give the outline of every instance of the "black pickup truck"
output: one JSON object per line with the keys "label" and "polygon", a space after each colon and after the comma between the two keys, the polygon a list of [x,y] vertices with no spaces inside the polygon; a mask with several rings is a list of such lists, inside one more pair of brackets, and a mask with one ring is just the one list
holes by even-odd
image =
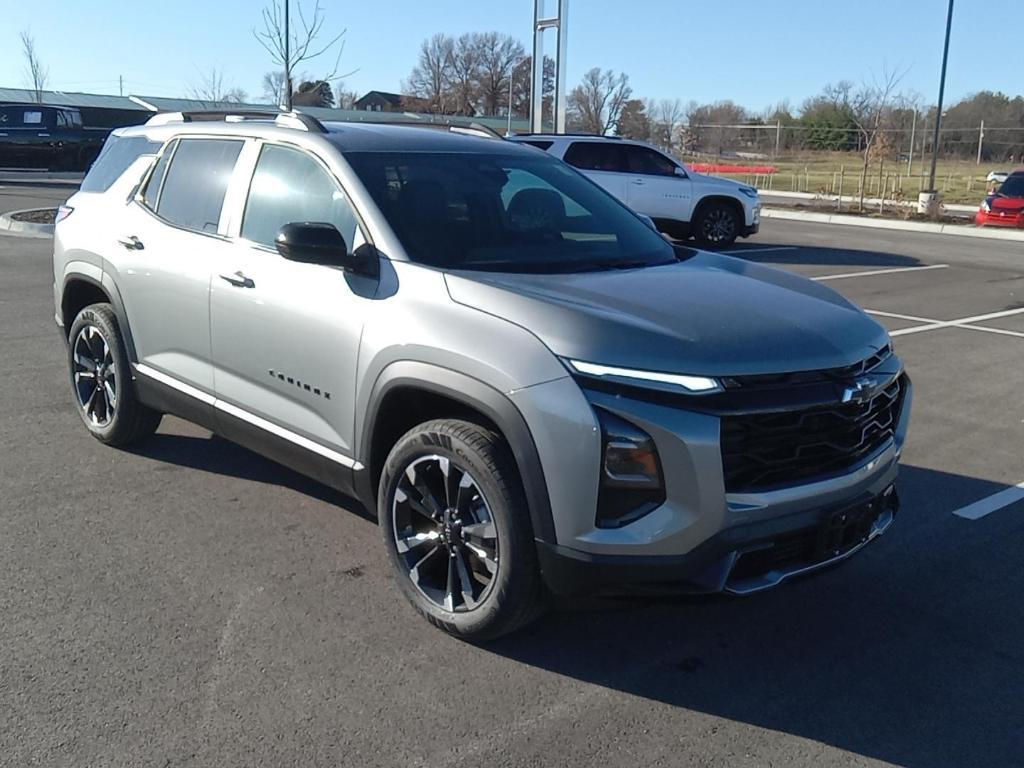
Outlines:
{"label": "black pickup truck", "polygon": [[60,106],[28,104],[0,104],[0,169],[40,169],[54,171],[86,171],[100,150],[110,129],[83,128],[81,115],[78,109]]}

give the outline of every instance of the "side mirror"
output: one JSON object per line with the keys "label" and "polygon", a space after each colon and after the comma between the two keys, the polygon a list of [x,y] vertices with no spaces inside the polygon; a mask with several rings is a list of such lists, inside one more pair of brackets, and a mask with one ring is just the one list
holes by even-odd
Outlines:
{"label": "side mirror", "polygon": [[337,267],[344,267],[348,249],[343,236],[332,224],[319,222],[292,222],[282,226],[275,239],[275,246],[281,256],[288,260],[305,263]]}
{"label": "side mirror", "polygon": [[679,166],[675,166],[674,170],[673,172],[675,176],[683,178],[689,178],[686,172],[683,168]]}
{"label": "side mirror", "polygon": [[339,267],[348,272],[375,278],[379,273],[379,264],[376,250],[368,243],[357,249],[355,253],[350,253],[344,238],[334,225],[321,222],[292,222],[282,226],[275,239],[276,249],[286,260],[332,267]]}

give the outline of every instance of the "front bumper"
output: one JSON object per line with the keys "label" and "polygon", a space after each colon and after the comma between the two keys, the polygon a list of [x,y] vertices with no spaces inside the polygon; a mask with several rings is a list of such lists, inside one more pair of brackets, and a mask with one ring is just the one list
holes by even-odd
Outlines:
{"label": "front bumper", "polygon": [[1001,211],[996,210],[988,211],[979,210],[975,217],[975,223],[979,226],[990,226],[1012,228],[1024,228],[1024,213]]}
{"label": "front bumper", "polygon": [[[538,551],[542,572],[550,589],[560,595],[615,595],[725,593],[747,595],[774,587],[786,580],[832,566],[848,558],[889,529],[899,508],[899,499],[893,484],[879,494],[862,496],[852,504],[833,505],[726,529],[713,536],[687,554],[679,556],[622,556],[596,555],[548,544],[540,544]],[[840,546],[822,549],[823,538],[827,538],[829,522],[856,509],[861,516],[862,526]]]}

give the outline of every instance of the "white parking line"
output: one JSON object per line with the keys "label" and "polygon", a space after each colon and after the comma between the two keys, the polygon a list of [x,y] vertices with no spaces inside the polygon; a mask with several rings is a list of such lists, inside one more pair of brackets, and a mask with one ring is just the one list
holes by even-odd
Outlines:
{"label": "white parking line", "polygon": [[977,520],[986,516],[991,513],[1024,499],[1024,481],[1016,485],[1003,490],[969,505],[954,511],[954,515],[971,520]]}
{"label": "white parking line", "polygon": [[812,277],[811,279],[815,281],[824,281],[851,278],[872,276],[914,271],[922,271],[949,268],[947,264],[941,264],[937,265],[933,265],[910,267],[891,268],[875,270],[854,272]]}
{"label": "white parking line", "polygon": [[1024,308],[1012,309],[948,321],[933,321],[927,324],[890,332],[890,336],[902,336],[936,329],[952,327],[995,333],[1002,333],[1002,329],[996,329],[972,325],[978,322],[1024,314]]}

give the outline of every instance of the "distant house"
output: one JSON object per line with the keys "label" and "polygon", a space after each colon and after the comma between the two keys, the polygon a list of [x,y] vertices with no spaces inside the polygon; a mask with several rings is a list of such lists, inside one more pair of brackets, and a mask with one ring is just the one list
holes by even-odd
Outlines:
{"label": "distant house", "polygon": [[353,103],[353,109],[360,111],[393,112],[405,112],[404,102],[410,98],[399,94],[374,90],[368,92]]}
{"label": "distant house", "polygon": [[363,96],[356,99],[351,108],[360,112],[430,112],[427,100],[418,96],[409,96],[399,93],[389,93],[385,91],[370,91]]}

